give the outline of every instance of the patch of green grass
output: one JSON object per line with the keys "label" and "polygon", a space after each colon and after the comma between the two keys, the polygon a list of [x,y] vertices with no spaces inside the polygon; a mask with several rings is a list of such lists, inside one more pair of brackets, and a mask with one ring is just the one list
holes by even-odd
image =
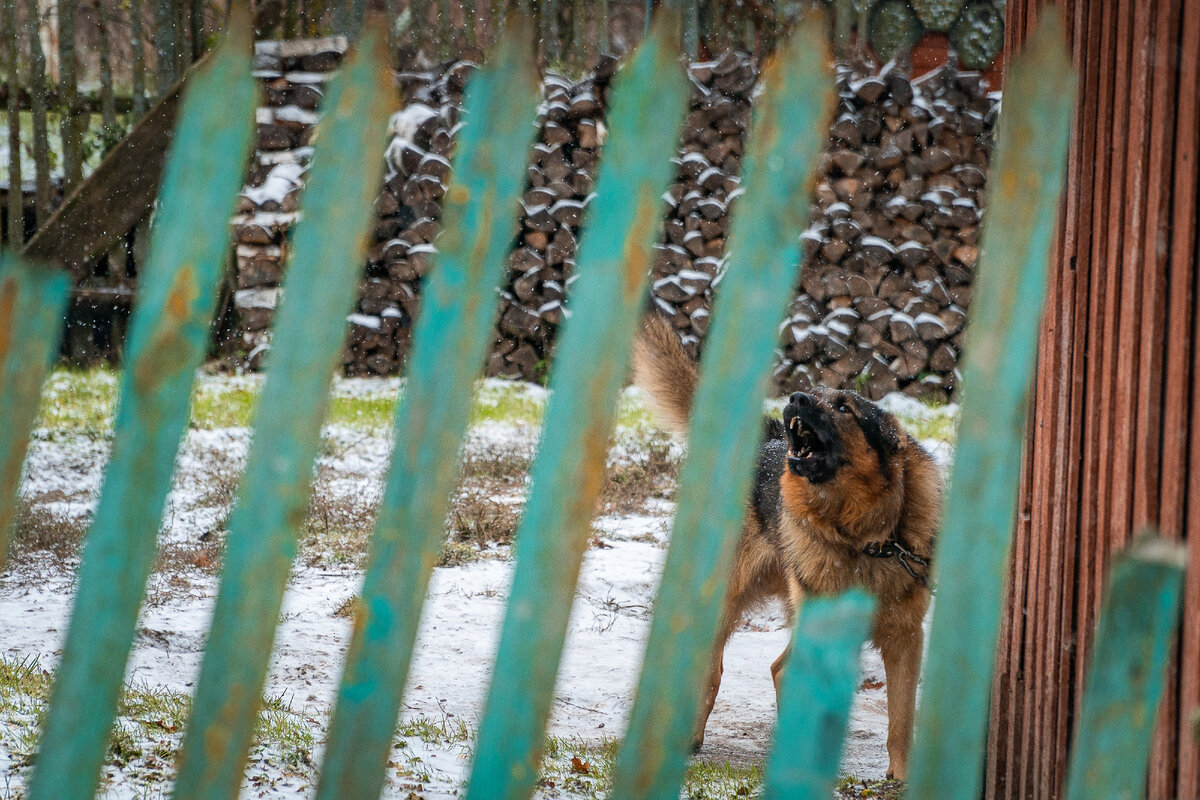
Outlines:
{"label": "patch of green grass", "polygon": [[496,422],[512,424],[540,425],[544,416],[547,396],[545,390],[519,382],[490,379],[478,383],[470,420],[472,425],[488,422]]}
{"label": "patch of green grass", "polygon": [[903,800],[905,784],[901,781],[887,780],[865,780],[850,776],[842,776],[838,781],[835,787],[834,796],[836,800],[856,800],[860,798],[876,798],[880,800]]}
{"label": "patch of green grass", "polygon": [[[548,736],[538,783],[543,790],[552,790],[570,797],[605,798],[610,795],[619,745],[619,740],[606,737],[598,742],[585,742],[579,739]],[[741,765],[692,759],[687,768],[681,797],[691,800],[730,800],[755,794],[762,785],[762,768],[756,764]]]}
{"label": "patch of green grass", "polygon": [[214,429],[238,427],[247,427],[251,424],[257,404],[260,387],[257,382],[238,381],[223,385],[208,383],[203,384],[194,391],[192,400],[190,426],[199,429]]}
{"label": "patch of green grass", "polygon": [[637,392],[627,390],[622,393],[618,404],[617,415],[617,428],[639,434],[650,434],[659,433],[663,431],[650,410]]}
{"label": "patch of green grass", "polygon": [[116,372],[106,366],[84,370],[64,368],[55,369],[43,386],[42,399],[35,427],[47,429],[51,434],[64,433],[100,439],[111,436],[117,396],[118,377]]}
{"label": "patch of green grass", "polygon": [[335,395],[331,401],[327,422],[331,424],[339,424],[361,429],[386,429],[392,427],[398,396],[386,397],[388,396],[371,395],[363,397],[347,397]]}
{"label": "patch of green grass", "polygon": [[[191,697],[185,694],[143,685],[127,685],[122,694],[106,757],[106,764],[123,768],[135,780],[149,788],[150,782],[166,780],[174,765],[191,710]],[[12,737],[6,744],[18,768],[27,769],[32,763],[50,694],[52,677],[35,656],[17,660],[0,657],[0,736]],[[255,728],[255,750],[277,764],[307,774],[315,767],[311,756],[319,738],[309,721],[292,707],[285,697],[265,697]]]}
{"label": "patch of green grass", "polygon": [[758,764],[735,765],[729,762],[708,762],[696,760],[690,764],[686,774],[682,796],[694,800],[715,800],[729,798],[748,797],[758,792],[762,783],[762,767]]}

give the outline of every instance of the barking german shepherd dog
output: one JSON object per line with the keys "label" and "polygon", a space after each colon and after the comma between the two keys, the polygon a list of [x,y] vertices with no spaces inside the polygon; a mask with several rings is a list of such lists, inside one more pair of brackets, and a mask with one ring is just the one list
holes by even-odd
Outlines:
{"label": "barking german shepherd dog", "polygon": [[[696,737],[699,746],[720,685],[725,644],[747,610],[769,597],[782,597],[794,617],[805,595],[828,595],[859,586],[876,596],[878,604],[871,635],[885,665],[888,712],[888,778],[906,778],[923,644],[923,620],[930,601],[929,572],[942,496],[941,474],[929,453],[900,427],[895,418],[852,391],[817,390],[791,394],[781,422],[766,417],[756,477],[723,610],[709,684],[700,709]],[[636,341],[633,359],[635,382],[649,394],[653,410],[669,428],[685,433],[698,376],[697,368],[668,324],[654,316]],[[771,666],[777,692],[786,650]]]}

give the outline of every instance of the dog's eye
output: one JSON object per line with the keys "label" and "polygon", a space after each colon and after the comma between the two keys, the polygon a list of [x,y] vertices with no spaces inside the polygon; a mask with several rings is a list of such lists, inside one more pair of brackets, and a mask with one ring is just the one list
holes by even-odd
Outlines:
{"label": "dog's eye", "polygon": [[840,401],[835,408],[838,412],[845,413],[851,413],[851,409],[849,405],[844,401]]}

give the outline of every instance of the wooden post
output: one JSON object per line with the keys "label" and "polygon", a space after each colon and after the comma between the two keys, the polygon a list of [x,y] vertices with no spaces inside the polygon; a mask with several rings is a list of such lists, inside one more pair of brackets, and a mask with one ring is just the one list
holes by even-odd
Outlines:
{"label": "wooden post", "polygon": [[143,23],[143,11],[142,0],[129,0],[129,14],[130,22],[132,61],[132,102],[135,122],[145,113],[147,108],[147,103],[145,81],[145,65]]}
{"label": "wooden post", "polygon": [[3,15],[3,50],[5,74],[9,85],[7,101],[7,127],[9,154],[8,162],[9,186],[6,204],[8,219],[6,234],[8,246],[18,250],[24,241],[24,225],[23,180],[21,158],[19,89],[21,85],[19,65],[20,40],[17,17],[17,0],[4,0],[0,11]]}
{"label": "wooden post", "polygon": [[45,54],[41,44],[37,0],[28,0],[27,35],[31,52],[29,90],[31,99],[31,110],[33,133],[33,153],[36,183],[35,194],[35,219],[38,226],[51,214],[51,189],[47,115],[48,109],[48,93]]}

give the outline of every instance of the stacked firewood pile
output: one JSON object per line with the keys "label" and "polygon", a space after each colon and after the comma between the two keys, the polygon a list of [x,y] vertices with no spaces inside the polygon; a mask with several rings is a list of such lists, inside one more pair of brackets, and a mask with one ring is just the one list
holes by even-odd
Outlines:
{"label": "stacked firewood pile", "polygon": [[238,344],[248,354],[245,365],[256,369],[269,346],[271,324],[279,297],[279,286],[288,245],[288,231],[298,218],[298,200],[312,152],[309,142],[326,85],[337,69],[348,44],[342,36],[327,39],[257,42],[254,60],[255,76],[263,83],[266,105],[257,110],[257,146],[233,222],[236,264],[232,300]]}
{"label": "stacked firewood pile", "polygon": [[411,339],[413,322],[417,312],[422,278],[432,266],[443,198],[448,184],[455,131],[458,125],[465,82],[476,66],[465,60],[444,69],[400,75],[402,93],[409,101],[391,120],[392,137],[386,152],[386,179],[376,202],[378,216],[356,313],[350,316],[348,337],[343,359],[347,374],[395,374],[401,370]]}
{"label": "stacked firewood pile", "polygon": [[887,67],[881,73],[864,76],[839,71],[840,105],[831,133],[830,148],[822,157],[811,226],[800,238],[806,261],[797,294],[781,329],[782,356],[775,373],[777,385],[785,393],[815,385],[857,389],[876,399],[896,389],[915,396],[948,399],[958,380],[957,368],[978,249],[980,210],[999,98],[987,92],[978,75],[945,68],[915,82]]}
{"label": "stacked firewood pile", "polygon": [[652,272],[652,297],[655,308],[674,324],[686,349],[697,356],[709,322],[713,290],[724,270],[724,247],[731,201],[737,196],[744,136],[751,114],[751,93],[757,78],[757,68],[748,54],[728,51],[714,61],[694,64],[689,69],[693,88],[692,103],[683,131],[677,178],[667,194],[668,207],[663,242],[659,245]]}
{"label": "stacked firewood pile", "polygon": [[[997,104],[977,75],[946,69],[912,81],[895,68],[868,75],[842,67],[838,76],[841,100],[814,195],[813,223],[800,239],[807,263],[781,331],[781,358],[774,376],[782,392],[820,384],[857,389],[877,398],[890,391],[947,398],[953,389],[977,251],[980,207]],[[609,60],[577,83],[548,74],[523,205],[505,285],[501,286],[496,333],[487,373],[539,381],[550,358],[574,268],[576,244],[599,164],[607,90],[617,62]],[[459,62],[429,72],[401,76],[405,107],[394,116],[375,234],[345,352],[345,369],[349,374],[393,374],[404,367],[422,279],[432,264],[464,84],[475,65]],[[698,352],[708,326],[712,297],[726,266],[724,256],[729,212],[739,192],[741,158],[757,70],[749,55],[728,52],[715,60],[690,66],[694,94],[681,145],[676,181],[666,195],[666,219],[652,274],[652,305],[671,320],[689,351]],[[342,42],[260,44],[257,59],[271,106],[260,110],[259,148],[237,218],[236,308],[238,329],[251,368],[265,350],[298,192],[311,151],[307,145],[322,87],[339,60]]]}
{"label": "stacked firewood pile", "polygon": [[604,57],[596,70],[575,83],[549,72],[543,83],[543,98],[538,121],[540,133],[533,149],[517,244],[509,263],[507,283],[501,291],[496,337],[487,367],[487,374],[542,381],[553,349],[557,328],[563,319],[566,290],[572,281],[580,226],[592,193],[605,132],[604,115],[609,84],[618,64],[615,58]]}

